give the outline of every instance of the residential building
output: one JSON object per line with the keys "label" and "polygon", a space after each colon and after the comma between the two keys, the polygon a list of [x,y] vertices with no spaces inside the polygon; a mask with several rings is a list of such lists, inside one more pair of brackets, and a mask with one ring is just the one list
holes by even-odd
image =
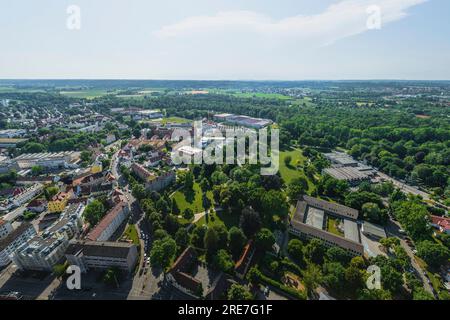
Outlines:
{"label": "residential building", "polygon": [[141,179],[145,182],[155,179],[155,175],[149,171],[141,165],[137,163],[133,163],[131,166],[132,171]]}
{"label": "residential building", "polygon": [[17,249],[19,247],[28,240],[32,237],[36,235],[36,232],[33,226],[29,222],[25,222],[8,234],[4,239],[0,240],[0,267],[9,264],[11,261],[10,255],[12,255]]}
{"label": "residential building", "polygon": [[443,233],[450,234],[450,218],[436,216],[432,215],[431,218],[431,224],[435,229],[439,230],[439,232]]}
{"label": "residential building", "polygon": [[27,210],[37,213],[40,213],[46,210],[47,204],[46,200],[34,199],[27,205]]}
{"label": "residential building", "polygon": [[7,237],[13,230],[11,223],[0,218],[0,240],[1,240]]}
{"label": "residential building", "polygon": [[60,192],[52,198],[52,200],[48,202],[48,211],[51,212],[60,212],[64,211],[65,208],[70,197],[70,194],[66,192]]}
{"label": "residential building", "polygon": [[42,184],[38,183],[24,189],[21,193],[20,193],[12,198],[11,201],[15,206],[20,206],[26,203],[35,197],[43,191],[44,187]]}
{"label": "residential building", "polygon": [[137,247],[133,244],[121,242],[80,241],[72,240],[69,245],[65,253],[67,260],[70,265],[75,265],[79,266],[82,272],[86,272],[90,269],[105,269],[114,267],[131,272],[134,270],[138,259],[138,254]]}
{"label": "residential building", "polygon": [[[343,248],[352,256],[359,256],[364,254],[364,246],[361,244],[360,231],[356,220],[359,214],[357,210],[338,204],[325,201],[307,196],[303,196],[303,198],[297,202],[296,210],[290,222],[289,232],[302,238],[309,239],[315,238],[322,240],[326,247],[337,246]],[[332,223],[335,228],[329,228]]]}
{"label": "residential building", "polygon": [[17,138],[0,138],[0,148],[16,148],[18,144],[26,142],[29,139]]}
{"label": "residential building", "polygon": [[6,159],[4,159],[0,161],[0,174],[4,174],[9,172],[14,171],[18,172],[20,169],[16,162],[12,160]]}
{"label": "residential building", "polygon": [[23,136],[26,134],[26,130],[22,129],[7,129],[3,130],[0,130],[0,138],[14,138]]}
{"label": "residential building", "polygon": [[89,233],[87,239],[91,241],[108,241],[123,222],[127,216],[129,212],[129,206],[127,202],[121,201],[115,205]]}
{"label": "residential building", "polygon": [[199,294],[202,289],[202,282],[194,277],[194,276],[188,273],[192,268],[192,267],[197,261],[197,255],[195,251],[192,247],[187,247],[183,252],[177,259],[171,268],[167,275],[167,279],[170,284],[176,289],[177,289],[191,297],[191,298],[198,299],[201,294]]}
{"label": "residential building", "polygon": [[34,237],[27,242],[22,244],[11,256],[13,262],[20,270],[52,271],[54,266],[61,261],[64,256],[65,251],[68,245],[68,240],[62,235],[57,235],[51,234],[46,236],[38,236]]}
{"label": "residential building", "polygon": [[68,205],[57,221],[56,221],[45,230],[44,235],[54,234],[58,235],[62,235],[69,240],[71,239],[80,233],[80,228],[82,224],[82,215],[86,206],[82,203],[76,203]]}

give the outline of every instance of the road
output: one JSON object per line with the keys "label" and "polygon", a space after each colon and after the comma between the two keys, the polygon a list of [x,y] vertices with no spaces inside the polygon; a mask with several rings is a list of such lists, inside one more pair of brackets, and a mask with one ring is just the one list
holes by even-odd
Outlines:
{"label": "road", "polygon": [[423,283],[424,289],[430,293],[434,296],[434,291],[432,287],[428,282],[428,278],[424,276],[424,271],[418,264],[415,258],[415,256],[410,247],[405,240],[403,235],[398,231],[401,229],[401,225],[397,222],[390,219],[386,226],[386,231],[388,236],[395,237],[399,239],[401,245],[411,259],[411,264],[414,269],[414,273],[421,279]]}
{"label": "road", "polygon": [[377,171],[377,174],[380,178],[391,182],[402,191],[407,194],[412,193],[410,194],[416,195],[420,195],[424,200],[429,201],[431,200],[431,196],[427,193],[418,189],[418,188],[408,185],[385,174],[381,172]]}
{"label": "road", "polygon": [[24,299],[30,299],[47,300],[51,294],[52,291],[59,286],[60,282],[53,274],[45,274],[39,277],[28,275],[30,276],[19,276],[17,273],[17,266],[11,264],[0,272],[0,291],[5,292],[18,292],[22,295]]}
{"label": "road", "polygon": [[139,235],[140,247],[140,258],[138,268],[132,282],[131,290],[128,295],[128,299],[138,300],[145,299],[151,299],[160,289],[160,285],[162,278],[162,273],[151,269],[151,267],[145,260],[150,248],[152,239],[149,225],[137,201],[129,190],[127,182],[122,176],[118,169],[119,163],[118,156],[119,150],[112,156],[111,167],[111,171],[129,202],[131,211],[130,223],[135,225],[136,228]]}

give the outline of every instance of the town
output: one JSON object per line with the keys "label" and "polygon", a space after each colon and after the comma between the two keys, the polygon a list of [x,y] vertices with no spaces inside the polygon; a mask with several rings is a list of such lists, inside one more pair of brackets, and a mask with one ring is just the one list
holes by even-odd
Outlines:
{"label": "town", "polygon": [[[132,89],[119,82],[97,81],[94,88],[79,89],[76,82],[23,82],[1,80],[0,135],[0,300],[85,300],[89,299],[144,300],[307,300],[364,299],[371,300],[410,299],[450,299],[450,220],[448,213],[450,202],[450,129],[448,124],[450,87],[447,82],[409,83],[398,82],[375,86],[370,82],[361,82],[356,86],[343,82],[325,82],[320,85],[303,82],[272,83],[229,82],[225,91],[220,83],[137,82]],[[260,129],[280,132],[279,150],[271,149],[271,153],[279,152],[279,171],[272,175],[260,175],[261,163],[178,163],[173,160],[173,153],[192,159],[213,143],[225,150],[236,142],[207,134],[215,131],[222,134],[231,129],[254,132]],[[195,123],[201,123],[202,139],[195,145],[187,145],[173,138],[174,132],[184,130],[193,138]],[[370,266],[377,266],[381,273],[381,285],[374,289],[366,286]],[[74,289],[67,286],[68,268],[79,267],[81,288]],[[397,128],[400,117],[405,124]],[[343,119],[338,125],[332,119]]]}

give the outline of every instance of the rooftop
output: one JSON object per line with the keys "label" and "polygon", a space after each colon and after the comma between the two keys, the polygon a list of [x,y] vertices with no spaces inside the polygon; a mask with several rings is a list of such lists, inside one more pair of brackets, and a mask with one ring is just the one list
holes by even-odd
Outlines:
{"label": "rooftop", "polygon": [[88,235],[87,238],[89,240],[94,241],[99,238],[99,237],[103,232],[122,211],[124,209],[123,208],[128,204],[122,201],[115,205],[102,219],[94,228]]}
{"label": "rooftop", "polygon": [[15,229],[6,237],[2,240],[0,240],[0,251],[2,251],[7,247],[19,237],[27,230],[31,227],[32,229],[33,227],[30,223],[26,222],[23,222],[19,227]]}
{"label": "rooftop", "polygon": [[105,257],[120,258],[125,259],[128,255],[130,250],[134,245],[129,243],[121,242],[108,242],[86,241],[73,240],[70,243],[66,251],[66,254],[73,255],[77,255],[81,253],[85,256]]}

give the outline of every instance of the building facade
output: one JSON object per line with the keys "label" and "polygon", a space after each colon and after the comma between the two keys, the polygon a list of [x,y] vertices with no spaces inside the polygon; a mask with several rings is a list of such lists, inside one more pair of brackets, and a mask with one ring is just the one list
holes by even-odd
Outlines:
{"label": "building facade", "polygon": [[120,242],[109,242],[87,241],[78,241],[74,240],[70,242],[65,254],[65,255],[69,264],[79,266],[82,272],[86,272],[90,269],[107,269],[112,267],[116,267],[124,271],[132,272],[136,265],[138,257],[137,247],[133,244]]}
{"label": "building facade", "polygon": [[25,222],[15,229],[8,234],[4,239],[0,240],[0,266],[8,265],[11,261],[11,256],[21,245],[25,243],[31,238],[37,234],[33,226],[29,223]]}

